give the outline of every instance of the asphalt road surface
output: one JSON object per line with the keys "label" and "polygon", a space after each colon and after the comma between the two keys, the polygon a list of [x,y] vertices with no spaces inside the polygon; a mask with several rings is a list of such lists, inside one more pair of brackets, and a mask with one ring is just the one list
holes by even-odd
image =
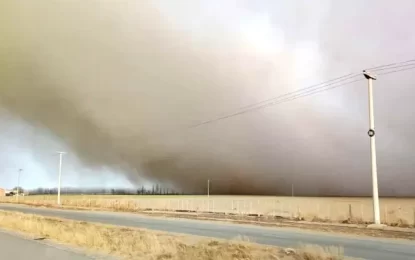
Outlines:
{"label": "asphalt road surface", "polygon": [[62,246],[54,245],[50,243],[42,243],[34,240],[30,240],[17,235],[12,234],[7,232],[0,231],[0,259],[27,260],[31,259],[54,260],[86,260],[97,259],[84,254],[70,250],[70,249]]}
{"label": "asphalt road surface", "polygon": [[347,256],[366,259],[379,260],[402,260],[415,259],[415,242],[409,241],[389,239],[358,237],[354,237],[347,235],[328,234],[285,228],[272,228],[247,225],[231,224],[196,220],[150,217],[128,213],[102,212],[67,210],[36,208],[20,205],[0,204],[0,209],[28,213],[71,219],[76,220],[142,228],[186,234],[228,239],[234,238],[238,236],[247,236],[254,242],[285,247],[295,247],[301,244],[315,244],[323,246],[342,246]]}

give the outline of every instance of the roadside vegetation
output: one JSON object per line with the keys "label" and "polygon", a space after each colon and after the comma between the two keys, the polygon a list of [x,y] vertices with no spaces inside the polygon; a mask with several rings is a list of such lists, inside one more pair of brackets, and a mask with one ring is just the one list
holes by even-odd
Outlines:
{"label": "roadside vegetation", "polygon": [[222,260],[241,259],[248,260],[252,259],[271,260],[331,260],[350,259],[343,256],[343,249],[335,247],[325,248],[312,245],[305,245],[296,249],[287,249],[261,245],[250,242],[248,238],[237,238],[231,241],[184,235],[179,235],[142,229],[130,228],[99,224],[26,214],[16,212],[0,211],[0,228],[12,231],[18,231],[30,236],[34,239],[47,239],[95,252],[119,256],[121,259],[178,260]]}

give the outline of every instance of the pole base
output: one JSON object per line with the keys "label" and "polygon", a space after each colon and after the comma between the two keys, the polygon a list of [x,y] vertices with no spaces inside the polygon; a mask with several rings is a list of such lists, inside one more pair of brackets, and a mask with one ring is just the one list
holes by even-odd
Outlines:
{"label": "pole base", "polygon": [[388,226],[384,224],[371,224],[367,226],[367,228],[374,229],[384,229]]}

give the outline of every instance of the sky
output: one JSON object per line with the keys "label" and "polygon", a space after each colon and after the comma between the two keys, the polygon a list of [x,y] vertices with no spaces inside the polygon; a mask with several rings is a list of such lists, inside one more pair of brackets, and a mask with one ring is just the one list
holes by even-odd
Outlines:
{"label": "sky", "polygon": [[[0,3],[0,123],[2,131],[0,138],[0,186],[11,187],[16,186],[18,169],[22,169],[21,186],[30,188],[55,186],[57,182],[58,156],[55,151],[64,151],[63,185],[75,187],[133,187],[158,183],[189,192],[205,192],[207,179],[211,180],[213,192],[239,194],[290,194],[292,184],[299,195],[370,195],[371,188],[366,81],[362,80],[346,86],[193,128],[199,123],[238,111],[248,105],[367,68],[415,58],[415,35],[412,28],[414,7],[411,1],[374,1],[282,1],[190,0],[168,1],[159,0],[131,1],[41,1],[33,2],[5,0]],[[386,196],[413,196],[415,178],[412,159],[413,148],[413,70],[380,76],[375,83],[375,107],[380,194]]]}

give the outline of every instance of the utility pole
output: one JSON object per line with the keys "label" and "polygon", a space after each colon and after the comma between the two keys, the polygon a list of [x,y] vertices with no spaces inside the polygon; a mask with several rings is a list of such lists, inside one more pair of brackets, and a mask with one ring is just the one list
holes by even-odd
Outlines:
{"label": "utility pole", "polygon": [[369,129],[368,134],[370,138],[371,162],[372,181],[373,197],[373,201],[374,225],[380,225],[380,211],[379,200],[378,189],[377,166],[376,153],[375,132],[374,119],[373,96],[373,80],[376,80],[376,76],[375,76],[364,70],[363,73],[364,77],[368,80],[368,87],[369,109]]}
{"label": "utility pole", "polygon": [[210,194],[210,179],[208,179],[207,182],[207,194],[209,200]]}
{"label": "utility pole", "polygon": [[21,172],[24,170],[20,169],[18,171],[17,189],[17,193],[16,195],[17,203],[19,203],[19,196],[20,182],[20,178]]}
{"label": "utility pole", "polygon": [[291,192],[293,198],[294,196],[294,184],[292,184],[291,187]]}
{"label": "utility pole", "polygon": [[207,200],[208,204],[208,210],[206,211],[210,212],[210,179],[208,179],[207,182],[207,192],[208,202]]}
{"label": "utility pole", "polygon": [[61,205],[60,193],[61,187],[61,178],[62,168],[62,164],[63,154],[65,154],[65,152],[57,152],[59,155],[59,167],[58,182],[58,186],[57,203],[59,205]]}

